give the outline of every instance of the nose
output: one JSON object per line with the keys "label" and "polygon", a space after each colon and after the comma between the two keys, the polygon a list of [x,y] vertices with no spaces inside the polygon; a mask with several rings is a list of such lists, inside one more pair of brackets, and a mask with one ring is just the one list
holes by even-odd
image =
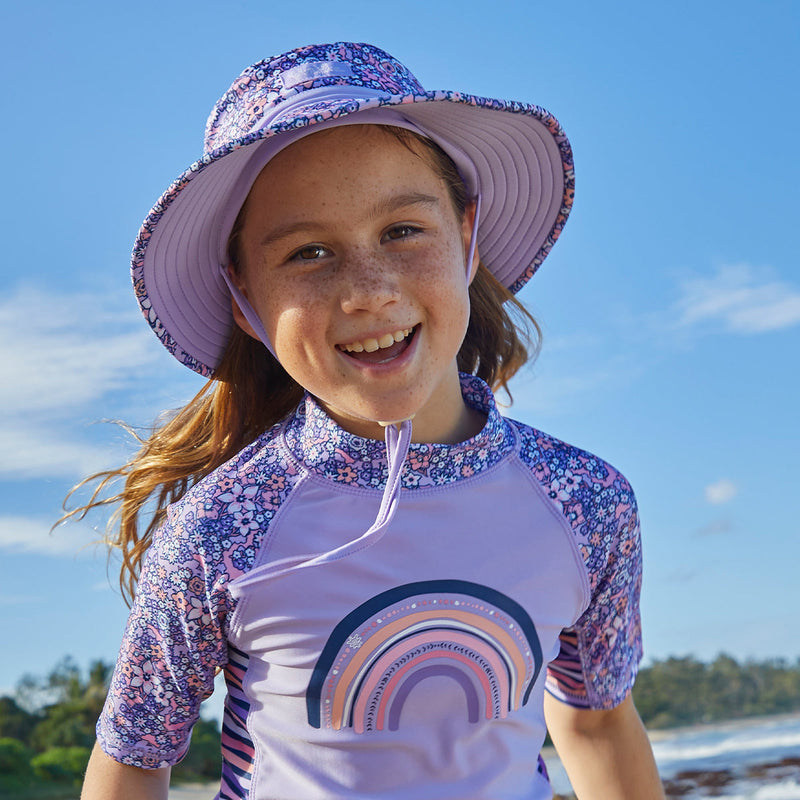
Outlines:
{"label": "nose", "polygon": [[400,296],[400,288],[396,272],[386,260],[373,253],[361,253],[350,254],[339,267],[339,287],[341,307],[345,313],[351,314],[361,311],[376,311],[398,300]]}

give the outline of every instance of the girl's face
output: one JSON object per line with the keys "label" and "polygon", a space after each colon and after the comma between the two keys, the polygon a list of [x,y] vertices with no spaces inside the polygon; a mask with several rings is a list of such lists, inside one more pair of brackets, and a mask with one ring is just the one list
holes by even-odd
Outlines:
{"label": "girl's face", "polygon": [[[469,269],[465,263],[474,211],[470,206],[463,220],[456,213],[447,188],[433,168],[429,155],[414,151],[379,126],[352,125],[311,134],[282,151],[262,170],[247,199],[239,244],[242,263],[235,280],[259,316],[281,364],[294,379],[318,399],[329,414],[346,429],[358,435],[383,438],[377,421],[396,422],[413,416],[415,441],[455,442],[475,434],[483,422],[462,401],[455,359],[465,335],[469,316],[468,283],[478,265],[477,252]],[[235,320],[249,335],[256,336],[235,306]]]}

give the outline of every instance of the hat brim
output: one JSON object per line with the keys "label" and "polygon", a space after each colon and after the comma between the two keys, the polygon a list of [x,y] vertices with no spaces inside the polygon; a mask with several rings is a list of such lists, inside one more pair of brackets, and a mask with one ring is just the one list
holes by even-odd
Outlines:
{"label": "hat brim", "polygon": [[204,376],[212,376],[224,352],[233,323],[229,291],[220,274],[230,232],[229,214],[225,213],[226,200],[258,143],[296,128],[308,128],[370,109],[392,108],[439,142],[445,142],[462,151],[475,166],[482,201],[477,241],[481,259],[503,285],[516,293],[539,267],[557,239],[570,212],[575,186],[571,147],[557,119],[538,106],[496,100],[440,90],[420,95],[363,97],[328,103],[310,102],[292,107],[291,124],[275,118],[269,126],[203,156],[181,175],[160,198],[143,223],[132,254],[132,278],[138,301],[151,327],[167,349],[182,363]]}

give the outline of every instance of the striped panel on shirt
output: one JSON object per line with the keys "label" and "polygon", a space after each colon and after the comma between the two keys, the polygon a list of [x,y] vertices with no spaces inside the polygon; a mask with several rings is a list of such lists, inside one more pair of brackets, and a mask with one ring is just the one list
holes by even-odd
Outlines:
{"label": "striped panel on shirt", "polygon": [[578,636],[576,631],[569,629],[562,631],[560,638],[560,651],[557,657],[548,665],[546,687],[549,692],[563,702],[575,707],[590,708],[578,646]]}
{"label": "striped panel on shirt", "polygon": [[222,729],[221,751],[222,755],[222,776],[219,800],[240,800],[249,797],[255,753],[253,741],[246,726],[250,705],[243,691],[243,682],[249,660],[248,655],[229,644],[229,659],[224,671],[227,693]]}

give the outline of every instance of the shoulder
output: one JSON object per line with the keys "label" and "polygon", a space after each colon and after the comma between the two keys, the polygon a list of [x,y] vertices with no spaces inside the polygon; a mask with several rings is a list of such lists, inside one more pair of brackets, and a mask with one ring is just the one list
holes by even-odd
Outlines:
{"label": "shoulder", "polygon": [[548,668],[548,690],[562,701],[579,707],[612,708],[622,701],[632,686],[642,653],[639,605],[642,567],[641,541],[636,500],[628,480],[611,464],[594,454],[520,423],[510,423],[517,428],[520,442],[520,458],[530,470],[541,490],[568,523],[584,565],[591,593],[589,604],[572,628],[562,633],[560,655]]}
{"label": "shoulder", "polygon": [[638,538],[638,514],[634,492],[626,477],[607,461],[592,453],[574,446],[541,431],[518,422],[510,422],[516,429],[520,442],[520,458],[529,469],[543,492],[561,512],[571,527],[588,567],[594,572],[611,552],[619,549],[622,553],[639,545],[633,540]]}
{"label": "shoulder", "polygon": [[596,455],[522,423],[510,421],[518,433],[520,442],[520,456],[552,499],[561,502],[568,502],[574,499],[607,507],[611,503],[624,506],[634,502],[633,490],[624,475],[607,461]]}
{"label": "shoulder", "polygon": [[167,538],[166,547],[175,551],[188,550],[201,562],[210,579],[228,581],[248,570],[252,566],[262,538],[273,518],[289,494],[299,476],[298,468],[287,455],[282,444],[282,425],[278,424],[259,437],[230,460],[216,469],[188,490],[181,499],[169,508],[167,522],[161,534]]}

